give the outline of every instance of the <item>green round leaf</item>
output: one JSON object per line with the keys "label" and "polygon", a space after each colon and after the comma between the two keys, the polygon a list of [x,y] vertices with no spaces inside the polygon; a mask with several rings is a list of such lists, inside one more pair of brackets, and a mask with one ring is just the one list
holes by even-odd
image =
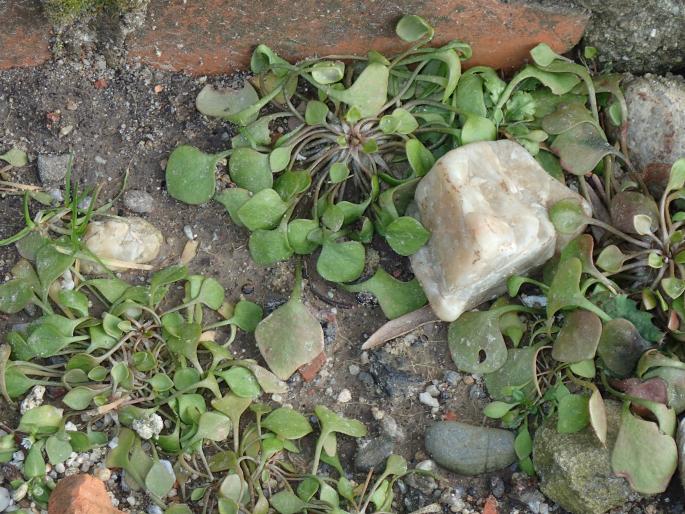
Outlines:
{"label": "green round leaf", "polygon": [[568,198],[556,202],[549,210],[549,217],[558,232],[565,234],[573,234],[579,231],[587,223],[587,219],[582,207],[578,201],[573,199]]}
{"label": "green round leaf", "polygon": [[266,428],[281,437],[292,440],[299,439],[312,432],[312,428],[307,418],[296,410],[286,407],[282,407],[275,410],[266,417],[262,422],[262,427]]}
{"label": "green round leaf", "polygon": [[590,420],[588,405],[588,397],[575,394],[570,394],[563,397],[559,400],[558,410],[557,431],[560,433],[572,433],[580,431],[588,425]]}
{"label": "green round leaf", "polygon": [[329,175],[332,183],[339,183],[344,181],[348,178],[350,171],[346,163],[342,162],[337,162],[332,164],[329,170]]}
{"label": "green round leaf", "polygon": [[293,255],[293,251],[288,241],[286,230],[280,227],[273,230],[257,230],[250,235],[248,245],[251,257],[257,264],[266,266],[289,259]]}
{"label": "green round leaf", "polygon": [[485,406],[483,410],[483,414],[488,417],[495,419],[500,419],[512,409],[517,405],[498,401],[494,401]]}
{"label": "green round leaf", "polygon": [[340,81],[344,77],[345,66],[343,62],[339,61],[322,61],[316,63],[312,68],[311,73],[314,80],[320,84],[332,84]]}
{"label": "green round leaf", "polygon": [[410,42],[414,42],[423,39],[432,39],[435,30],[430,25],[424,18],[416,15],[404,15],[397,24],[395,31],[398,36],[405,41]]}
{"label": "green round leaf", "polygon": [[262,189],[240,207],[237,212],[238,217],[244,226],[253,231],[260,229],[271,229],[276,227],[287,210],[288,206],[274,189]]}
{"label": "green round leaf", "polygon": [[471,373],[491,373],[502,367],[507,360],[507,348],[499,328],[499,314],[488,312],[473,311],[464,313],[454,322],[450,324],[448,332],[448,343],[452,358],[459,370]]}
{"label": "green round leaf", "polygon": [[314,125],[323,124],[326,120],[329,110],[328,106],[324,103],[316,100],[312,100],[307,103],[305,114],[305,120],[308,125]]}
{"label": "green round leaf", "polygon": [[211,199],[215,191],[215,167],[218,159],[215,155],[207,154],[194,147],[187,145],[183,145],[176,148],[169,157],[166,168],[166,183],[169,194],[174,198],[185,203],[195,205],[204,203]]}
{"label": "green round leaf", "polygon": [[311,254],[319,245],[318,243],[309,239],[308,237],[311,232],[319,228],[319,224],[315,220],[307,219],[295,219],[288,224],[287,234],[289,243],[295,253],[301,255]]}
{"label": "green round leaf", "polygon": [[320,255],[317,261],[317,272],[325,279],[334,282],[350,282],[355,280],[360,277],[364,269],[365,257],[364,245],[356,241],[347,241],[342,243],[332,242],[325,242]]}
{"label": "green round leaf", "polygon": [[230,157],[229,164],[229,171],[231,179],[240,187],[249,191],[255,193],[263,189],[271,188],[273,184],[273,175],[269,163],[269,155],[261,153],[251,148],[244,147],[235,149]]}
{"label": "green round leaf", "polygon": [[393,250],[400,255],[407,256],[412,255],[428,242],[430,234],[419,221],[412,217],[407,216],[403,216],[394,220],[387,226],[385,236],[386,240]]}
{"label": "green round leaf", "polygon": [[[246,80],[241,89],[218,89],[211,85],[207,85],[201,90],[196,99],[196,108],[203,114],[208,116],[229,119],[234,115],[258,102],[259,98],[257,93],[252,85]],[[249,122],[254,121],[257,116],[255,114]]]}
{"label": "green round leaf", "polygon": [[231,391],[237,396],[244,398],[257,398],[261,393],[261,389],[256,379],[250,370],[243,367],[234,366],[219,374],[228,385]]}

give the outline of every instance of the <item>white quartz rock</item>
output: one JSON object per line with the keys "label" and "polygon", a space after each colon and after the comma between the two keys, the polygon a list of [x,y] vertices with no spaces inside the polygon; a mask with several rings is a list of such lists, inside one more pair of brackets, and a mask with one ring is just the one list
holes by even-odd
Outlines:
{"label": "white quartz rock", "polygon": [[570,238],[559,239],[546,210],[560,199],[571,197],[581,202],[587,214],[591,214],[590,206],[576,193],[549,175],[521,145],[507,140],[472,143],[451,151],[438,160],[430,171],[420,182],[415,193],[417,216],[431,233],[430,241],[411,258],[412,267],[425,292],[436,315],[446,321],[454,321],[464,312],[505,291],[507,278],[516,274],[525,274],[551,258],[557,248],[562,247]]}
{"label": "white quartz rock", "polygon": [[[84,238],[85,247],[105,262],[111,270],[117,271],[126,269],[124,263],[145,264],[153,260],[159,255],[163,241],[163,237],[160,231],[147,221],[136,217],[120,217],[99,221],[92,221],[89,225]],[[81,265],[85,272],[97,272],[102,271],[99,265],[84,260]],[[115,261],[120,261],[122,265],[117,265]]]}

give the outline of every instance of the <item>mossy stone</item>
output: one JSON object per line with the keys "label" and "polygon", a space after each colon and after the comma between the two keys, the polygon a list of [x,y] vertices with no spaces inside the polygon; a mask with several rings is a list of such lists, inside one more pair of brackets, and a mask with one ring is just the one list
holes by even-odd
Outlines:
{"label": "mossy stone", "polygon": [[599,441],[590,426],[578,433],[564,434],[556,432],[556,417],[548,419],[536,431],[533,449],[533,463],[540,480],[540,489],[549,498],[573,514],[600,514],[638,498],[638,494],[633,491],[626,480],[614,474],[611,467],[611,453],[617,437],[621,415],[621,404],[611,401],[606,401],[606,406],[608,425],[608,439],[606,449]]}

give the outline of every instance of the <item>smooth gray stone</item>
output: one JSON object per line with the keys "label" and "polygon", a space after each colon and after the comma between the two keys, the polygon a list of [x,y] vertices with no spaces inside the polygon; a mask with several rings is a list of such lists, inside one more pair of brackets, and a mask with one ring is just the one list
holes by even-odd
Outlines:
{"label": "smooth gray stone", "polygon": [[516,459],[514,447],[514,434],[510,431],[494,428],[475,426],[453,421],[443,421],[433,425],[426,431],[425,440],[425,448],[435,461],[441,466],[452,471],[465,475],[476,475],[501,469],[511,465]]}

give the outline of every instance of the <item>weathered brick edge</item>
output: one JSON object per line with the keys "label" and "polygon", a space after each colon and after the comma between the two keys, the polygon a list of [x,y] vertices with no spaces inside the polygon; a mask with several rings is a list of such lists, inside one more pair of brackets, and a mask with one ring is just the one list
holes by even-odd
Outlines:
{"label": "weathered brick edge", "polygon": [[364,54],[370,49],[391,53],[403,49],[402,42],[394,35],[394,24],[403,13],[416,13],[424,16],[436,27],[437,45],[453,39],[467,40],[473,47],[474,53],[469,65],[482,64],[505,69],[518,68],[528,57],[528,51],[538,43],[545,42],[557,51],[564,52],[574,46],[581,38],[589,18],[588,12],[563,8],[556,10],[497,0],[399,0],[391,1],[355,0],[204,0],[185,3],[181,0],[152,0],[145,29],[130,39],[129,57],[160,68],[197,74],[214,74],[230,72],[247,66],[252,49],[257,43],[266,43],[287,58],[296,59],[315,54]]}
{"label": "weathered brick edge", "polygon": [[[297,59],[314,54],[363,54],[371,48],[388,53],[399,51],[404,46],[394,35],[393,25],[401,15],[409,12],[424,15],[436,27],[436,45],[452,39],[460,39],[471,43],[474,53],[467,66],[482,64],[504,69],[515,69],[528,60],[528,51],[539,42],[546,42],[559,53],[568,50],[580,40],[589,18],[588,12],[566,8],[552,9],[501,0],[332,0],[184,0],[152,0],[144,28],[129,38],[129,58],[158,68],[200,75],[229,73],[247,66],[252,49],[258,43],[265,42],[289,59]],[[0,18],[5,28],[0,34],[0,69],[38,65],[50,59],[49,45],[50,25],[41,14],[38,0],[12,0],[0,3]]]}
{"label": "weathered brick edge", "polygon": [[5,0],[0,2],[0,20],[2,20],[2,29],[0,29],[0,69],[6,69],[16,67],[36,66],[45,62],[51,58],[49,47],[49,40],[51,33],[51,27],[41,13],[41,8],[38,0]]}

